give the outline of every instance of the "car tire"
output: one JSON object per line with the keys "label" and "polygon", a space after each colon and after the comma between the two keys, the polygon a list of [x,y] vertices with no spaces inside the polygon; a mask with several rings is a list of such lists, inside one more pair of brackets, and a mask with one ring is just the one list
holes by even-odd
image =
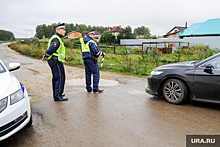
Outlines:
{"label": "car tire", "polygon": [[32,124],[32,114],[28,123],[27,123],[25,127],[30,127]]}
{"label": "car tire", "polygon": [[181,81],[177,79],[170,79],[168,80],[164,83],[162,91],[163,91],[163,95],[166,101],[170,102],[168,103],[176,104],[180,104],[184,102],[188,97],[189,96],[188,93],[189,93],[186,84]]}

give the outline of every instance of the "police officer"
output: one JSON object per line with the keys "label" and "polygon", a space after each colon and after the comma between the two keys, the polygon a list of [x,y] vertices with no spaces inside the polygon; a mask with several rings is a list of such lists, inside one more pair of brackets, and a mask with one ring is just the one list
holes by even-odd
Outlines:
{"label": "police officer", "polygon": [[[95,36],[95,33],[93,28],[92,30],[87,32],[87,37],[83,38],[80,38],[81,47],[82,53],[82,57],[84,61],[85,70],[86,80],[86,88],[88,92],[91,92],[93,90],[93,92],[96,93],[100,93],[104,91],[105,90],[100,90],[98,87],[100,74],[99,73],[99,69],[97,61],[99,56],[105,56],[105,53],[104,53],[100,51],[99,50],[96,43],[93,40]],[[91,88],[91,74],[93,74],[93,89]]]}
{"label": "police officer", "polygon": [[56,32],[50,39],[48,43],[48,48],[45,52],[45,54],[43,57],[43,59],[48,59],[48,65],[50,66],[52,73],[53,77],[52,79],[53,95],[54,101],[65,101],[69,98],[64,98],[65,94],[63,94],[65,81],[65,72],[63,62],[65,62],[66,57],[65,56],[65,47],[63,42],[61,39],[65,34],[66,32],[65,27],[65,23],[62,23],[62,24],[55,26]]}

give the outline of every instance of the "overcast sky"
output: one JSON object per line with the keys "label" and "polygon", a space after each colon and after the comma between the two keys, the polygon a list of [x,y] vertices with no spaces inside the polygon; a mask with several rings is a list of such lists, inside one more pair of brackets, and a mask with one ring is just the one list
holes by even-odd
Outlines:
{"label": "overcast sky", "polygon": [[149,28],[152,35],[164,35],[175,26],[185,26],[186,21],[189,27],[192,23],[204,22],[208,19],[220,18],[220,0],[109,0],[44,0],[1,0],[0,9],[0,30],[7,30],[13,32],[16,38],[26,37],[30,37],[34,36],[37,25],[43,25],[41,24],[51,25],[52,23],[65,22],[65,23],[82,24],[94,26],[116,26],[120,25],[124,28],[129,25],[133,30],[138,27],[145,26]]}

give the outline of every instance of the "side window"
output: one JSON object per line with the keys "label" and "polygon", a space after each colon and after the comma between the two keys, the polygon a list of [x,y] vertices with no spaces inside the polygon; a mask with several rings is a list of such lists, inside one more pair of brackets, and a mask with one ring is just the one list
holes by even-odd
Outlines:
{"label": "side window", "polygon": [[207,63],[207,64],[205,65],[210,64],[213,66],[213,69],[220,69],[220,57],[218,58],[217,58]]}

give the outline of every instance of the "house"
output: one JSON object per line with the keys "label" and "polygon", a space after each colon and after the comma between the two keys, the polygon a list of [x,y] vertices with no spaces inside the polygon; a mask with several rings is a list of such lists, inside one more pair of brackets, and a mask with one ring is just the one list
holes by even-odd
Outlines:
{"label": "house", "polygon": [[95,33],[95,39],[99,40],[102,34],[100,33],[96,30],[94,31]]}
{"label": "house", "polygon": [[207,37],[220,36],[220,18],[216,19],[210,19],[202,23],[196,23],[192,24],[192,25],[182,32],[178,36],[182,38],[185,37],[205,37],[205,36]]}
{"label": "house", "polygon": [[68,35],[68,39],[73,39],[82,37],[82,34],[78,31],[73,31],[69,33],[68,33],[67,37]]}
{"label": "house", "polygon": [[117,26],[113,26],[113,28],[111,28],[108,30],[104,32],[108,32],[112,33],[112,35],[118,36],[120,30],[124,28],[121,28],[121,25]]}
{"label": "house", "polygon": [[[99,41],[99,40],[102,34],[100,33],[96,30],[94,31],[95,35],[95,38],[94,38],[98,43]],[[84,37],[88,36],[86,35],[85,33]]]}
{"label": "house", "polygon": [[181,37],[177,36],[179,34],[187,28],[187,22],[185,26],[185,27],[176,26],[170,30],[167,34],[163,35],[163,38],[179,38]]}

